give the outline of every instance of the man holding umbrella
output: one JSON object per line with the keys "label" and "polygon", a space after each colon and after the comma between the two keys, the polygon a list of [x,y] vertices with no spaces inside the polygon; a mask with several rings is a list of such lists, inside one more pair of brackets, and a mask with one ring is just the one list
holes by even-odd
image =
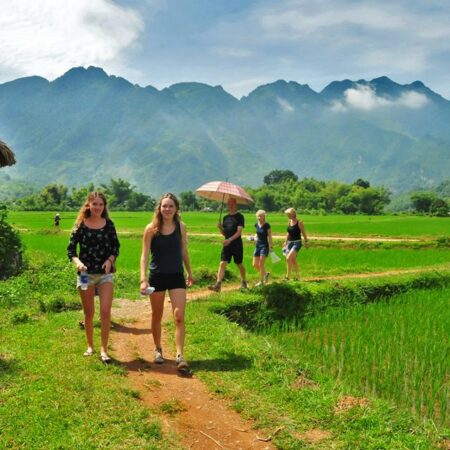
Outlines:
{"label": "man holding umbrella", "polygon": [[237,210],[237,202],[235,198],[230,197],[227,201],[227,206],[229,214],[225,215],[222,223],[219,222],[218,227],[225,238],[221,254],[221,260],[218,271],[216,283],[208,288],[216,292],[220,292],[221,288],[221,284],[224,277],[227,264],[230,263],[232,258],[239,269],[241,280],[241,289],[247,289],[246,274],[245,269],[242,263],[243,261],[243,244],[241,235],[245,224],[244,216]]}

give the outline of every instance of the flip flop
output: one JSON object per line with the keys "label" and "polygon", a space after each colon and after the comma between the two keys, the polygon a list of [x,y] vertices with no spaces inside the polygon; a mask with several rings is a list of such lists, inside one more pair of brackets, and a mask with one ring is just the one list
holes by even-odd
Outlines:
{"label": "flip flop", "polygon": [[100,354],[100,358],[102,362],[102,363],[106,364],[110,364],[112,362],[112,358],[111,358],[107,355],[106,354],[102,354],[101,356]]}
{"label": "flip flop", "polygon": [[95,353],[94,349],[90,348],[88,348],[83,354],[83,356],[87,357],[91,356]]}

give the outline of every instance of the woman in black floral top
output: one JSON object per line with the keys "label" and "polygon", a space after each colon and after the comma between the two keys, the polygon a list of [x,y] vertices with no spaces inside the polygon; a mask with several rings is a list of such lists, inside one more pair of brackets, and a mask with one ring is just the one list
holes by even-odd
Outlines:
{"label": "woman in black floral top", "polygon": [[[77,283],[83,305],[85,329],[88,347],[83,356],[90,356],[94,354],[93,335],[93,322],[95,309],[94,302],[95,290],[98,289],[100,300],[101,334],[101,350],[100,354],[101,360],[105,363],[112,362],[107,352],[111,317],[111,309],[113,297],[113,274],[115,261],[119,254],[119,243],[113,222],[109,219],[106,198],[101,192],[91,192],[88,196],[78,215],[74,228],[71,234],[67,250],[69,259],[76,265],[78,274]],[[88,290],[81,290],[80,274],[83,270],[88,272]],[[79,254],[77,254],[77,246],[79,246]]]}

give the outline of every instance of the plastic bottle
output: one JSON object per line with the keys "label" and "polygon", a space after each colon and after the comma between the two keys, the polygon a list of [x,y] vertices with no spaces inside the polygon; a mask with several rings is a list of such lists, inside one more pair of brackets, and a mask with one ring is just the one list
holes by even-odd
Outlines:
{"label": "plastic bottle", "polygon": [[155,288],[151,286],[148,286],[147,288],[141,291],[141,295],[145,296],[146,295],[151,295],[155,290]]}
{"label": "plastic bottle", "polygon": [[82,271],[81,273],[80,271],[80,280],[81,290],[87,290],[88,288],[88,274],[86,271]]}

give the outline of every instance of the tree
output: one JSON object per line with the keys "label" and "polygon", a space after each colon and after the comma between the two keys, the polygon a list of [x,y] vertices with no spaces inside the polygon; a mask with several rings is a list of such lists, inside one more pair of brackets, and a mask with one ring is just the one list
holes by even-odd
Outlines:
{"label": "tree", "polygon": [[422,213],[429,213],[431,209],[431,205],[436,198],[436,195],[432,192],[417,192],[411,195],[411,200],[417,212]]}
{"label": "tree", "polygon": [[80,208],[85,201],[89,193],[95,191],[95,187],[93,183],[91,182],[86,186],[82,186],[78,188],[72,188],[72,191],[68,201],[68,205],[73,208]]}
{"label": "tree", "polygon": [[120,178],[116,180],[111,178],[108,185],[102,184],[101,187],[104,193],[108,198],[109,203],[111,207],[124,207],[126,203],[129,199],[134,189],[129,182],[128,182]]}
{"label": "tree", "polygon": [[362,188],[366,189],[370,187],[370,182],[366,180],[364,180],[360,178],[359,178],[355,181],[354,181],[353,185],[362,187]]}
{"label": "tree", "polygon": [[179,195],[180,199],[181,207],[184,211],[191,211],[198,210],[199,208],[199,204],[196,196],[194,192],[190,191],[184,191],[186,192],[181,192]]}
{"label": "tree", "polygon": [[256,197],[255,198],[256,204],[258,208],[268,211],[275,211],[279,209],[274,194],[266,191],[261,191],[263,192],[258,193]]}
{"label": "tree", "polygon": [[64,203],[67,199],[68,188],[63,185],[51,184],[46,186],[45,186],[40,194],[42,201],[46,207],[53,207],[57,208]]}
{"label": "tree", "polygon": [[269,174],[265,176],[263,180],[265,185],[270,185],[277,184],[290,180],[294,181],[298,181],[298,176],[293,173],[292,171],[288,170],[274,170],[269,173]]}

